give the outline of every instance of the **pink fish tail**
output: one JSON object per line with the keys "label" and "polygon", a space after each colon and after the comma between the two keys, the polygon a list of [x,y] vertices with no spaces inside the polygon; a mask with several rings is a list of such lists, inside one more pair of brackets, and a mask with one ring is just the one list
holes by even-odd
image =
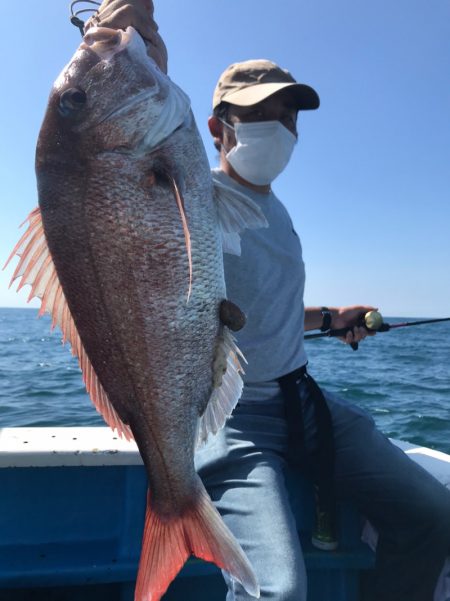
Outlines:
{"label": "pink fish tail", "polygon": [[249,594],[259,598],[259,587],[252,569],[244,553],[238,543],[224,523],[220,515],[213,505],[204,488],[196,503],[178,517],[163,518],[147,504],[142,548],[135,592],[135,601],[159,601],[190,555],[215,563],[219,567],[229,572],[231,576],[240,582]]}

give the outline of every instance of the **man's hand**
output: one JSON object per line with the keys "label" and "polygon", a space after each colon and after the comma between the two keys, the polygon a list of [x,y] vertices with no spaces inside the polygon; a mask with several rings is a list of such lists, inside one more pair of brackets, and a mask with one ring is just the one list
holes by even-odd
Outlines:
{"label": "man's hand", "polygon": [[364,326],[364,315],[370,311],[376,311],[377,308],[370,306],[354,305],[356,306],[342,307],[333,309],[332,314],[332,329],[339,329],[349,327],[353,329],[344,337],[339,339],[348,344],[360,342],[362,340],[367,336],[373,336],[376,332],[367,330]]}
{"label": "man's hand", "polygon": [[154,9],[152,0],[103,0],[103,1],[96,14],[88,20],[85,26],[85,31],[94,26],[98,26],[109,27],[113,29],[121,29],[125,30],[128,26],[134,27],[140,34],[146,43],[148,55],[153,59],[164,73],[167,73],[167,62],[168,58],[167,51],[165,44],[158,32],[158,27],[153,18]]}

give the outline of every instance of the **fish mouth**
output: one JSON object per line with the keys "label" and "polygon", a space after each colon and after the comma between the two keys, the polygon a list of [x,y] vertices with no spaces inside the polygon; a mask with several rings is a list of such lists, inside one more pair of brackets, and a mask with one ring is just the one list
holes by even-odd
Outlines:
{"label": "fish mouth", "polygon": [[[147,56],[145,45],[141,37],[133,27],[128,27],[125,31],[102,27],[94,26],[85,35],[81,44],[79,50],[94,54],[98,57],[99,61],[105,62],[109,62],[118,54],[128,49],[133,53],[134,61],[142,63],[147,63],[152,60]],[[147,87],[113,108],[106,114],[98,119],[95,123],[84,123],[73,129],[79,132],[91,127],[96,127],[131,110],[136,105],[140,103],[146,103],[153,97],[157,96],[160,91],[160,87],[157,77],[153,76],[152,85],[147,84]],[[150,74],[150,70],[147,70],[147,78]]]}
{"label": "fish mouth", "polygon": [[109,28],[94,26],[84,36],[80,49],[88,50],[92,51],[98,55],[100,59],[107,60],[124,49],[133,41],[133,37],[136,32],[133,28],[128,28],[127,31],[117,30]]}
{"label": "fish mouth", "polygon": [[89,120],[74,126],[74,130],[78,133],[92,127],[98,127],[114,119],[119,121],[122,116],[132,112],[136,106],[142,105],[139,130],[141,134],[133,135],[133,148],[140,147],[150,150],[159,145],[175,131],[184,124],[190,113],[190,102],[189,97],[162,73],[152,58],[148,56],[144,41],[133,27],[129,27],[124,31],[101,27],[93,27],[87,32],[80,46],[80,50],[96,56],[99,61],[110,62],[114,56],[124,51],[129,53],[131,62],[135,64],[137,68],[142,68],[146,78],[145,87],[130,97],[117,98],[117,104],[108,107],[104,114],[96,114],[95,122]]}
{"label": "fish mouth", "polygon": [[[120,53],[130,46],[144,47],[143,42],[139,35],[134,28],[128,27],[125,31],[102,27],[93,27],[84,36],[81,48],[95,53],[102,60],[109,61],[116,54]],[[154,87],[145,89],[135,95],[126,102],[115,108],[97,122],[97,126],[122,113],[127,111],[138,103],[146,100],[159,92],[159,86],[155,77],[154,83]],[[142,55],[142,48],[139,54]],[[146,59],[148,58],[144,50]]]}

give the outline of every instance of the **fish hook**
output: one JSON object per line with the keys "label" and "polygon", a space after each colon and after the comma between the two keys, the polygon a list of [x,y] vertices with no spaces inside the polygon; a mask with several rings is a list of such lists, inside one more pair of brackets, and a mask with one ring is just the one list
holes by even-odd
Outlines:
{"label": "fish hook", "polygon": [[71,23],[75,26],[79,28],[82,38],[84,35],[84,28],[85,22],[77,16],[87,12],[96,13],[98,10],[98,8],[85,8],[79,9],[74,11],[75,5],[80,3],[91,4],[96,5],[94,6],[99,7],[101,3],[95,0],[72,0],[70,7],[71,14],[70,19]]}

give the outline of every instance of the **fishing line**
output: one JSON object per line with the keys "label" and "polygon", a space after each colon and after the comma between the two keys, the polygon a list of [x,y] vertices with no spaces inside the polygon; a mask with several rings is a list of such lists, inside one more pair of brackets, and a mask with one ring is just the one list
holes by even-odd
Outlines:
{"label": "fishing line", "polygon": [[[70,19],[71,23],[79,29],[83,38],[84,35],[84,28],[85,22],[77,16],[87,12],[92,13],[96,13],[101,3],[95,0],[73,0],[70,5],[70,9],[71,13]],[[74,7],[78,4],[89,4],[94,5],[98,8],[81,8],[74,11]]]}

